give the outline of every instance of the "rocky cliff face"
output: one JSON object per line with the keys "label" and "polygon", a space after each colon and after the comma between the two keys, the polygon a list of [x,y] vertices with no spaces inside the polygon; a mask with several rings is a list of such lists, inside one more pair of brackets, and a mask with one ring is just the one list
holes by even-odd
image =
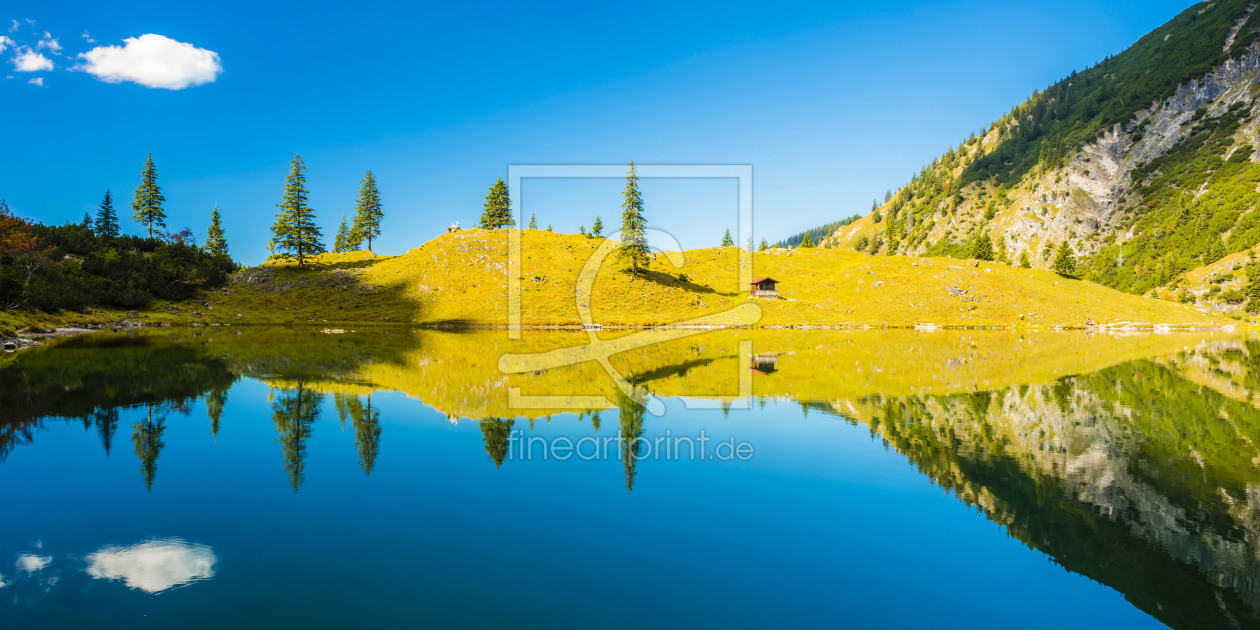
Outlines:
{"label": "rocky cliff face", "polygon": [[[1260,46],[1251,46],[1244,57],[1231,60],[1209,75],[1182,85],[1174,96],[1138,114],[1130,124],[1113,128],[1098,141],[1085,146],[1069,157],[1063,167],[1031,175],[1010,192],[1011,207],[998,213],[991,226],[1005,233],[1013,261],[1019,259],[1019,252],[1027,250],[1034,264],[1049,266],[1049,259],[1041,255],[1044,242],[1068,240],[1080,256],[1093,255],[1109,235],[1121,243],[1137,236],[1126,224],[1126,210],[1140,204],[1140,199],[1131,198],[1134,170],[1176,147],[1192,131],[1191,119],[1200,108],[1206,107],[1206,116],[1219,116],[1237,103],[1243,103],[1250,113],[1235,135],[1235,143],[1226,157],[1240,147],[1254,147],[1260,123],[1260,102],[1252,99],[1260,72]],[[943,238],[949,229],[966,234],[968,220],[974,224],[978,205],[974,199],[961,210],[962,220],[939,224],[928,240]],[[1258,159],[1252,148],[1250,161]],[[1258,192],[1248,202],[1260,200]],[[1207,191],[1203,189],[1195,191],[1197,197]]]}

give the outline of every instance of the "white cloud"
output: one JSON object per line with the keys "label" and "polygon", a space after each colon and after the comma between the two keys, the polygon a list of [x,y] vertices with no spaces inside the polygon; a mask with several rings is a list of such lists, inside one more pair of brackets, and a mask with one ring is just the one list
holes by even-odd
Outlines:
{"label": "white cloud", "polygon": [[37,72],[41,71],[52,70],[54,66],[51,60],[39,53],[26,49],[12,60],[15,70],[19,72]]}
{"label": "white cloud", "polygon": [[90,32],[84,29],[82,37],[87,43],[96,43],[96,39],[92,38]]}
{"label": "white cloud", "polygon": [[132,82],[148,87],[175,90],[213,82],[222,71],[219,55],[213,51],[203,49],[156,34],[149,33],[135,38],[125,38],[123,46],[100,46],[78,56],[85,61],[78,68],[95,76],[100,80],[111,83]]}
{"label": "white cloud", "polygon": [[18,556],[16,564],[19,571],[30,573],[34,573],[40,571],[50,564],[53,559],[49,556],[41,556],[30,554],[23,554]]}
{"label": "white cloud", "polygon": [[157,593],[198,580],[214,577],[214,569],[217,559],[211,548],[177,539],[163,540],[153,540],[122,548],[110,546],[104,547],[86,557],[87,566],[86,572],[95,579],[123,580],[128,587],[135,588],[151,593]]}
{"label": "white cloud", "polygon": [[41,87],[46,87],[44,81],[44,77],[37,77],[29,80],[28,83]]}
{"label": "white cloud", "polygon": [[9,28],[8,30],[10,33],[15,32],[19,29],[20,23],[16,20],[12,20],[12,24]]}
{"label": "white cloud", "polygon": [[37,49],[47,49],[55,53],[60,52],[62,48],[57,39],[52,36],[49,32],[45,31],[42,40],[36,45]]}
{"label": "white cloud", "polygon": [[9,47],[14,45],[14,41],[6,36],[0,36],[0,54]]}
{"label": "white cloud", "polygon": [[0,574],[0,588],[4,588],[8,586],[10,584],[4,580],[4,578],[3,574]]}

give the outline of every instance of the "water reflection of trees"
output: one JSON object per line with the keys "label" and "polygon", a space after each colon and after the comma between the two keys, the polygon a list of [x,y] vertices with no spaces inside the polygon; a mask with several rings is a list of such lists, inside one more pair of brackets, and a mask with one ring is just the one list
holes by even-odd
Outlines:
{"label": "water reflection of trees", "polygon": [[342,428],[349,419],[355,434],[356,447],[361,469],[369,476],[373,470],[379,453],[381,430],[379,409],[373,408],[371,394],[362,397],[337,392],[334,396],[334,403]]}
{"label": "water reflection of trees", "polygon": [[509,452],[510,446],[511,432],[515,423],[513,419],[487,418],[479,421],[479,426],[482,436],[485,450],[490,459],[495,463],[496,468],[501,467]]}
{"label": "water reflection of trees", "polygon": [[146,414],[144,418],[131,426],[133,431],[132,437],[135,453],[141,462],[141,472],[147,491],[151,491],[153,482],[157,469],[156,463],[162,449],[165,445],[162,439],[165,428],[165,416],[159,415],[155,418],[153,405],[149,403],[146,407]]}
{"label": "water reflection of trees", "polygon": [[[0,463],[18,446],[30,443],[49,421],[76,421],[95,429],[106,456],[111,455],[122,418],[135,415],[131,436],[146,488],[152,489],[170,411],[188,414],[197,400],[204,399],[211,437],[217,439],[227,407],[229,391],[242,375],[288,380],[300,378],[298,387],[281,386],[273,413],[291,486],[298,490],[302,483],[306,443],[322,397],[306,380],[352,374],[360,365],[396,360],[414,344],[414,338],[404,331],[373,333],[335,340],[313,331],[265,330],[212,334],[152,330],[99,334],[55,340],[45,347],[21,353],[0,367]],[[369,395],[342,397],[352,423],[360,466],[369,475],[375,467],[380,451],[380,412]]]}
{"label": "water reflection of trees", "polygon": [[626,487],[627,491],[632,491],[636,474],[638,459],[642,454],[642,443],[640,439],[644,432],[644,418],[645,410],[642,397],[636,400],[618,391],[615,400],[619,411],[620,439],[621,456]]}
{"label": "water reflection of trees", "polygon": [[284,389],[274,394],[273,411],[273,419],[282,449],[284,467],[289,477],[290,484],[294,492],[299,492],[304,476],[306,445],[313,431],[313,426],[319,415],[323,395],[308,388],[302,381],[298,381],[297,386],[290,389]]}
{"label": "water reflection of trees", "polygon": [[135,336],[104,334],[90,337],[67,339],[50,348],[27,353],[0,370],[0,463],[16,447],[30,442],[43,423],[51,419],[78,420],[88,427],[95,426],[104,450],[110,454],[120,419],[120,411],[133,408],[186,409],[207,389],[227,390],[238,378],[224,358],[210,355],[197,344],[178,343],[156,336]]}

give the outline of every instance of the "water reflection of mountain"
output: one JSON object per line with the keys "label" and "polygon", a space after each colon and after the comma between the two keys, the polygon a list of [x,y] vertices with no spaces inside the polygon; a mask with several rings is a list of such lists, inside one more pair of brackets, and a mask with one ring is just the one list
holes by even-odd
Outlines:
{"label": "water reflection of mountain", "polygon": [[1233,366],[1260,356],[1259,345],[1235,343],[1207,346],[1161,361],[1137,361],[1039,386],[1017,386],[972,394],[873,396],[827,404],[834,411],[867,423],[873,433],[910,459],[930,479],[1006,527],[1010,535],[1051,556],[1064,567],[1114,587],[1136,605],[1174,628],[1257,627],[1260,617],[1260,412],[1249,400],[1233,398],[1183,376],[1177,368],[1195,365]]}

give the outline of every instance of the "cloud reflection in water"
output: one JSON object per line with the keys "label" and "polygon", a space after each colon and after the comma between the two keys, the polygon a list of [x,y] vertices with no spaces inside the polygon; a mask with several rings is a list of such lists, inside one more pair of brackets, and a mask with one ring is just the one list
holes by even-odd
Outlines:
{"label": "cloud reflection in water", "polygon": [[173,538],[150,540],[126,547],[106,546],[84,558],[87,563],[86,572],[95,579],[122,580],[129,587],[156,594],[172,588],[213,577],[217,558],[210,547]]}

